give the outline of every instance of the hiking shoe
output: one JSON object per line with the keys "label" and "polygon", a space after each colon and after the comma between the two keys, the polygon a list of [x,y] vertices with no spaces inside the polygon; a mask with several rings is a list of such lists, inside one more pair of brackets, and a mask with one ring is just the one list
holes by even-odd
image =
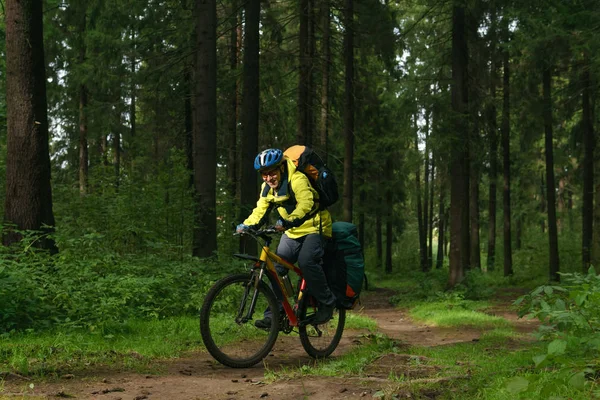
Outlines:
{"label": "hiking shoe", "polygon": [[270,317],[266,317],[260,320],[256,320],[254,326],[261,329],[270,329],[272,322],[271,318]]}
{"label": "hiking shoe", "polygon": [[328,322],[333,316],[335,306],[334,304],[328,305],[324,304],[320,304],[320,305],[311,322],[309,323],[316,325],[322,324]]}

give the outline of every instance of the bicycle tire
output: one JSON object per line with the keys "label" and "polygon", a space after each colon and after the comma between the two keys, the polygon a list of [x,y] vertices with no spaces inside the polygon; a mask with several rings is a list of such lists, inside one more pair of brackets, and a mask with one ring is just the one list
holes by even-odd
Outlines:
{"label": "bicycle tire", "polygon": [[[215,283],[208,292],[203,303],[200,314],[200,329],[203,342],[209,353],[219,362],[227,366],[235,368],[245,368],[253,366],[265,358],[274,347],[279,331],[279,308],[277,299],[270,287],[263,281],[259,281],[257,298],[255,309],[248,313],[254,291],[254,274],[235,274],[226,277]],[[261,329],[254,326],[254,319],[261,319],[267,306],[273,312],[270,329]],[[240,319],[240,315],[250,316],[250,318]]]}
{"label": "bicycle tire", "polygon": [[[346,315],[346,310],[336,308],[332,319],[326,323],[317,326],[311,325],[299,326],[299,333],[300,339],[303,347],[309,356],[317,359],[329,357],[337,347],[341,339],[345,325]],[[298,305],[298,312],[300,321],[310,318],[310,315],[316,311],[310,303],[315,301],[310,298],[303,298]]]}

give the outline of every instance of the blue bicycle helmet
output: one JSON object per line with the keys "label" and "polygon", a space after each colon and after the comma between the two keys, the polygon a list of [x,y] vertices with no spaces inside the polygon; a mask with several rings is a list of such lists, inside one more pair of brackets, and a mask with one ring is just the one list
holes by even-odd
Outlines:
{"label": "blue bicycle helmet", "polygon": [[281,163],[283,159],[283,152],[279,149],[266,149],[257,155],[254,162],[254,166],[255,170],[260,171],[271,168],[275,167]]}

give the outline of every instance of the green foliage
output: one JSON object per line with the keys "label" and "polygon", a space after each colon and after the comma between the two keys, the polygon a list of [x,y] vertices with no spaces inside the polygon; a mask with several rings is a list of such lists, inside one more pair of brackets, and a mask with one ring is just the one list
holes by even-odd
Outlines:
{"label": "green foliage", "polygon": [[520,315],[538,319],[543,322],[538,334],[540,339],[547,341],[546,352],[533,357],[536,368],[554,367],[559,371],[554,379],[545,383],[544,389],[545,393],[551,393],[553,388],[560,385],[567,385],[578,390],[586,390],[594,386],[587,378],[595,376],[600,367],[597,362],[600,351],[600,278],[592,267],[587,274],[573,273],[560,274],[565,283],[561,285],[543,285],[517,300],[515,304],[520,306]]}
{"label": "green foliage", "polygon": [[121,255],[105,250],[99,251],[100,235],[88,234],[65,245],[59,255],[53,256],[28,246],[22,249],[2,249],[3,262],[0,266],[0,325],[3,331],[21,330],[25,328],[42,329],[56,325],[102,331],[109,325],[126,321],[133,318],[158,319],[181,315],[192,315],[197,312],[204,294],[212,282],[229,271],[242,269],[240,262],[222,263],[202,261],[188,257],[177,260],[170,260],[152,255]]}

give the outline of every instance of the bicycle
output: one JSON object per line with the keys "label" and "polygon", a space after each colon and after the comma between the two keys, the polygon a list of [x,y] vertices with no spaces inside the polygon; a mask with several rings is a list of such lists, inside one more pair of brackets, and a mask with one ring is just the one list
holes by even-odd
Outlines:
{"label": "bicycle", "polygon": [[[269,228],[262,230],[248,230],[244,232],[262,246],[260,257],[243,254],[233,254],[239,258],[252,261],[250,272],[229,275],[216,282],[209,290],[203,303],[200,314],[200,328],[203,341],[209,353],[219,362],[229,367],[244,368],[255,365],[266,357],[274,346],[280,331],[287,335],[297,329],[303,349],[313,358],[324,358],[330,356],[338,345],[342,336],[346,318],[346,310],[336,308],[332,319],[324,324],[317,325],[311,324],[311,319],[317,311],[317,302],[307,291],[306,283],[299,268],[283,259],[270,250],[273,235],[280,233],[273,228]],[[259,320],[268,307],[272,313],[271,326],[267,329],[255,327],[255,313]],[[296,287],[297,295],[288,278],[292,272],[300,278]],[[280,276],[276,271],[275,262],[287,269],[288,275]],[[278,286],[283,295],[279,300],[270,285]],[[279,312],[281,303],[283,313]],[[268,277],[269,286],[264,277]]]}

